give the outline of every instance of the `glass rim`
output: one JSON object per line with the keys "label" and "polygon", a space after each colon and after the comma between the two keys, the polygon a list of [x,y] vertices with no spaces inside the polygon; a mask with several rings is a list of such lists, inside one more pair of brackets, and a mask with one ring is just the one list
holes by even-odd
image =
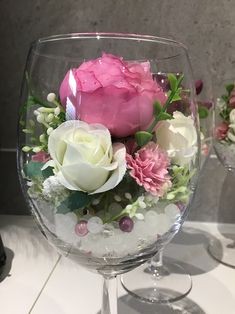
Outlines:
{"label": "glass rim", "polygon": [[140,34],[130,33],[126,33],[104,32],[86,32],[82,33],[77,32],[73,33],[69,33],[53,35],[48,36],[40,38],[36,40],[31,44],[33,45],[42,44],[48,42],[67,40],[76,39],[98,39],[96,40],[103,39],[126,39],[136,41],[151,42],[160,43],[168,45],[177,46],[182,48],[187,51],[188,49],[186,45],[179,41],[173,39],[152,35]]}

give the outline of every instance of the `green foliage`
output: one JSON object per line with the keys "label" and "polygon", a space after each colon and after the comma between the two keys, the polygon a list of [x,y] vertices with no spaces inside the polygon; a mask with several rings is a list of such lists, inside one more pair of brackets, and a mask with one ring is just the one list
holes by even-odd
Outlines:
{"label": "green foliage", "polygon": [[135,134],[136,141],[139,147],[141,147],[145,145],[151,140],[153,136],[152,133],[155,127],[159,121],[171,119],[173,118],[171,114],[167,113],[167,109],[172,102],[181,100],[181,96],[180,94],[182,90],[180,86],[183,80],[184,76],[182,75],[181,75],[178,80],[177,78],[173,73],[169,73],[168,75],[168,79],[170,86],[171,89],[168,93],[168,97],[163,107],[157,100],[153,105],[154,119],[154,120],[151,124],[146,131],[140,131]]}
{"label": "green foliage", "polygon": [[138,146],[141,147],[145,145],[151,140],[153,136],[150,132],[144,131],[139,131],[135,133],[135,138]]}
{"label": "green foliage", "polygon": [[27,163],[24,166],[23,170],[26,177],[30,179],[34,179],[38,177],[41,177],[45,179],[52,175],[53,175],[53,168],[51,167],[47,167],[46,169],[42,170],[42,168],[44,165],[44,163],[31,161]]}
{"label": "green foliage", "polygon": [[168,77],[168,79],[170,86],[171,91],[175,92],[177,89],[178,82],[176,76],[174,74],[170,73],[169,73],[167,77]]}
{"label": "green foliage", "polygon": [[199,118],[202,119],[207,118],[209,114],[209,109],[208,111],[207,107],[203,106],[201,106],[198,108]]}
{"label": "green foliage", "polygon": [[191,193],[190,189],[189,188],[189,184],[191,179],[194,175],[195,174],[195,170],[193,171],[188,168],[188,166],[178,166],[174,165],[170,170],[170,174],[172,178],[172,185],[171,189],[167,194],[166,198],[169,200],[180,201],[187,202]]}
{"label": "green foliage", "polygon": [[162,104],[161,106],[160,102],[156,101],[156,103],[155,101],[153,105],[154,109],[154,114],[155,116],[159,115],[160,112],[162,112]]}
{"label": "green foliage", "polygon": [[233,83],[230,83],[225,86],[225,87],[227,91],[229,96],[230,96],[231,93],[235,86]]}
{"label": "green foliage", "polygon": [[68,198],[65,199],[57,208],[57,212],[60,213],[65,214],[69,212],[74,211],[79,209],[84,208],[90,204],[94,196],[92,195],[90,195],[81,191],[74,191],[73,193],[72,191]]}
{"label": "green foliage", "polygon": [[173,119],[172,115],[166,112],[162,112],[158,115],[158,119],[159,121],[164,120],[168,120]]}

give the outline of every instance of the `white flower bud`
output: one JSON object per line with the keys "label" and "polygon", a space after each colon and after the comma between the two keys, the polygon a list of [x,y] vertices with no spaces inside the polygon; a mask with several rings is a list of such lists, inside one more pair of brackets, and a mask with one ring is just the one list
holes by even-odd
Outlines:
{"label": "white flower bud", "polygon": [[56,100],[56,96],[55,93],[49,93],[47,96],[47,100],[50,102],[54,102]]}
{"label": "white flower bud", "polygon": [[41,151],[41,147],[39,146],[35,147],[33,149],[34,154],[35,153],[37,153]]}
{"label": "white flower bud", "polygon": [[48,123],[52,122],[53,118],[54,120],[54,116],[51,112],[50,114],[46,116],[46,122],[50,122]]}
{"label": "white flower bud", "polygon": [[46,139],[45,134],[41,134],[39,137],[40,142],[42,143],[46,142]]}
{"label": "white flower bud", "polygon": [[43,114],[38,114],[37,116],[37,120],[39,123],[43,123],[45,121],[44,116]]}
{"label": "white flower bud", "polygon": [[119,195],[115,195],[114,198],[117,202],[121,202],[122,199],[121,198]]}
{"label": "white flower bud", "polygon": [[58,116],[59,115],[61,110],[60,109],[59,107],[56,107],[54,111],[55,115]]}
{"label": "white flower bud", "polygon": [[51,128],[50,126],[47,130],[47,134],[50,135],[53,130],[52,126]]}
{"label": "white flower bud", "polygon": [[24,146],[22,149],[22,151],[27,153],[28,152],[31,150],[31,147],[27,146]]}
{"label": "white flower bud", "polygon": [[126,194],[125,192],[125,199],[126,197],[129,201],[130,200],[132,199],[132,195],[131,194],[127,192]]}

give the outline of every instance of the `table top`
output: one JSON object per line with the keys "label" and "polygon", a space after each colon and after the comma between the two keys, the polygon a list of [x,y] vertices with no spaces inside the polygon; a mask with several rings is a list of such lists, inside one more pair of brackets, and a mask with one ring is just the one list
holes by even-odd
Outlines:
{"label": "table top", "polygon": [[[9,216],[1,215],[0,220],[0,231],[6,251],[8,262],[4,270],[3,279],[0,283],[0,312],[6,314],[25,314],[29,313],[36,314],[100,314],[102,291],[102,277],[86,270],[67,259],[59,256],[55,250],[49,245],[30,216]],[[165,250],[165,256],[174,257],[192,275],[193,287],[188,296],[179,301],[166,305],[154,305],[141,302],[127,294],[118,281],[118,302],[119,314],[151,314],[156,313],[169,314],[173,313],[218,314],[235,314],[235,269],[221,264],[216,261],[209,255],[207,250],[210,240],[223,237],[226,233],[235,234],[235,225],[228,224],[220,225],[212,223],[186,222],[183,228]],[[232,241],[228,239],[228,243]]]}

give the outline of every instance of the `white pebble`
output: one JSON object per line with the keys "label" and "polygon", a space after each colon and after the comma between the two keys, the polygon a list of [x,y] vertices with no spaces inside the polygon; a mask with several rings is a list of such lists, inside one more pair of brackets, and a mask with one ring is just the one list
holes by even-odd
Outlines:
{"label": "white pebble", "polygon": [[103,223],[101,219],[102,218],[100,218],[96,216],[92,217],[92,218],[88,220],[87,227],[88,231],[94,234],[96,234],[102,231],[103,229]]}
{"label": "white pebble", "polygon": [[110,215],[113,216],[118,215],[122,210],[122,209],[121,205],[115,202],[114,202],[110,204],[108,208]]}
{"label": "white pebble", "polygon": [[158,215],[155,211],[151,210],[150,210],[148,211],[147,212],[145,216],[145,219],[147,223],[155,223],[156,219],[157,221]]}
{"label": "white pebble", "polygon": [[165,211],[166,215],[173,219],[175,219],[180,215],[180,211],[177,205],[173,204],[170,204],[165,207]]}
{"label": "white pebble", "polygon": [[121,202],[121,200],[122,200],[120,196],[116,194],[114,197],[114,198],[117,202]]}
{"label": "white pebble", "polygon": [[125,192],[125,197],[129,200],[130,200],[132,199],[132,195],[131,194],[127,192],[126,194]]}

